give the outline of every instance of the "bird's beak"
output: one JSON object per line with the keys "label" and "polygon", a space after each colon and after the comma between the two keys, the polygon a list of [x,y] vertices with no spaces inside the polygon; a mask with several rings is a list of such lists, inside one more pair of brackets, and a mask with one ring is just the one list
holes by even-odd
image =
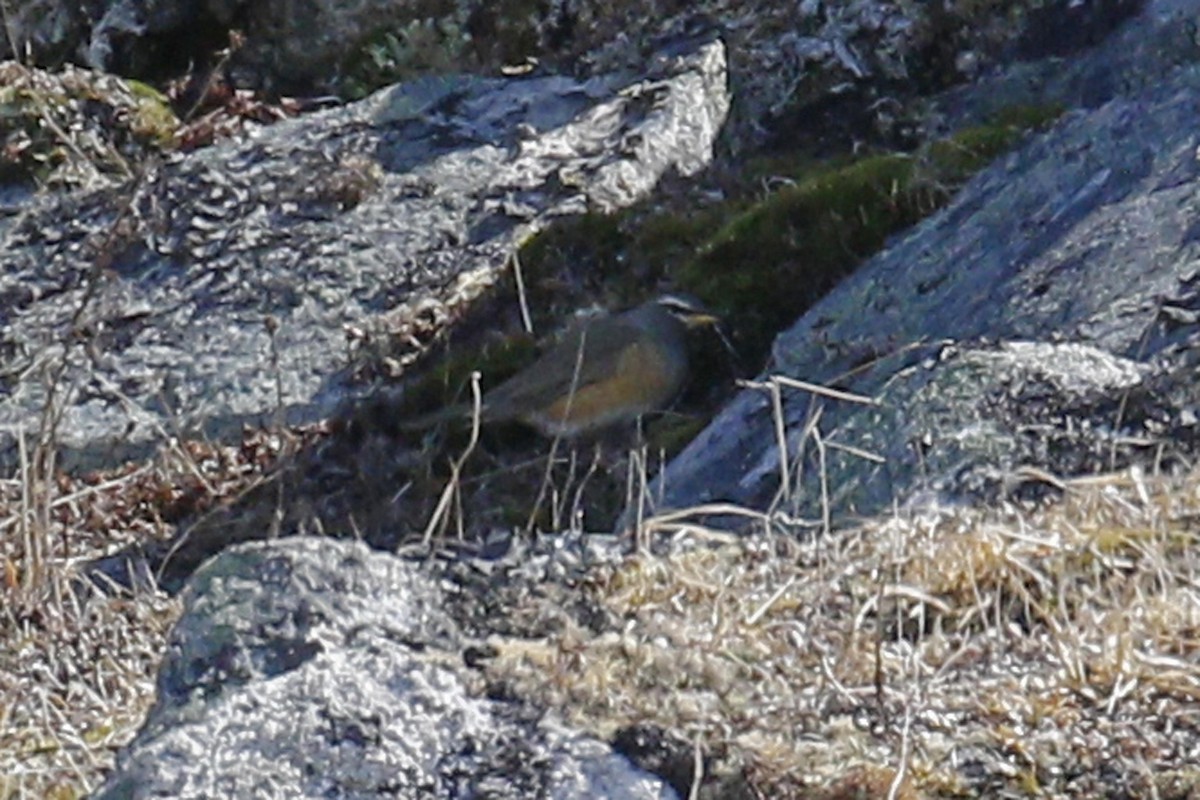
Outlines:
{"label": "bird's beak", "polygon": [[720,323],[720,318],[714,315],[706,313],[696,312],[688,314],[684,320],[685,324],[688,328],[694,328],[705,325],[714,325]]}

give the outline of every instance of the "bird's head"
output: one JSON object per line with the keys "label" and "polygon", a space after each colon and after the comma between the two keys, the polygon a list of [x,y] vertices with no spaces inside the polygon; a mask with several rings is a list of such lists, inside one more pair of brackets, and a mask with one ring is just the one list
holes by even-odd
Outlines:
{"label": "bird's head", "polygon": [[689,295],[678,293],[666,293],[651,301],[678,319],[689,328],[715,324],[720,321],[718,317],[707,310],[699,300]]}

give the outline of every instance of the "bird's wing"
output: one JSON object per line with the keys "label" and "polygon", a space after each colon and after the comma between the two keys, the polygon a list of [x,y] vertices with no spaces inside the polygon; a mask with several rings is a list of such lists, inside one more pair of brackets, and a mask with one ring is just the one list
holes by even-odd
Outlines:
{"label": "bird's wing", "polygon": [[622,354],[639,339],[641,332],[636,326],[609,318],[600,324],[586,324],[568,334],[564,339],[517,375],[486,393],[485,402],[492,417],[513,417],[548,406],[566,394],[571,387],[577,391],[615,373],[619,368]]}

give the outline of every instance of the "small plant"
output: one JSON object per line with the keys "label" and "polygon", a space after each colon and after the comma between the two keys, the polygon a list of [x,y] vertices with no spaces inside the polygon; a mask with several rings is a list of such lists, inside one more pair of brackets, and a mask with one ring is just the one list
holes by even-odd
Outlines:
{"label": "small plant", "polygon": [[351,61],[342,82],[342,94],[351,99],[359,99],[384,86],[426,74],[443,74],[462,70],[471,40],[470,35],[451,17],[415,19],[399,26],[382,30],[362,46],[356,58]]}

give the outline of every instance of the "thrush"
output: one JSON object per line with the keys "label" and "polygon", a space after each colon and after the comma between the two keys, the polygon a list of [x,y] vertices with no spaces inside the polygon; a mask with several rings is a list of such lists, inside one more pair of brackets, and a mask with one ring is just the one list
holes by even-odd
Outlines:
{"label": "thrush", "polygon": [[[626,421],[665,407],[676,397],[689,376],[687,330],[718,321],[697,301],[684,295],[666,294],[623,313],[600,316],[584,321],[536,361],[483,395],[479,414],[483,422],[520,420],[548,436],[572,437]],[[404,422],[406,428],[424,428],[452,418],[469,416],[473,408],[462,404]]]}

